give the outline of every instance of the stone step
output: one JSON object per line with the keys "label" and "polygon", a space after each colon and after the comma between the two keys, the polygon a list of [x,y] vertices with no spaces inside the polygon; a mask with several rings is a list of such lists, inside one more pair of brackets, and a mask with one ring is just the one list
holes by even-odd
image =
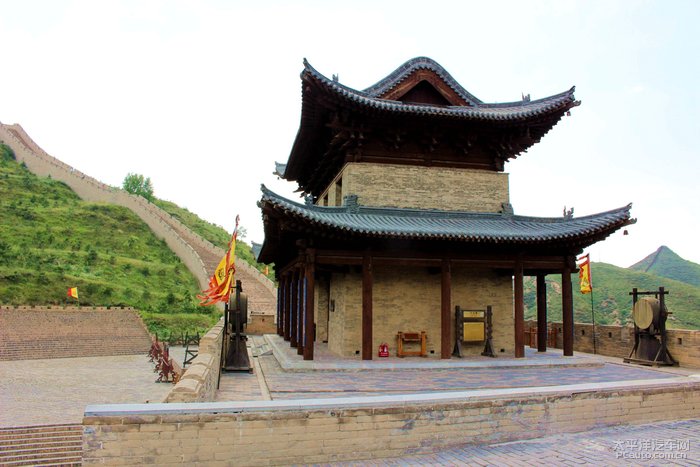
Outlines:
{"label": "stone step", "polygon": [[18,450],[30,448],[40,448],[59,447],[64,446],[66,442],[82,442],[82,437],[81,433],[76,435],[54,436],[44,436],[28,438],[26,437],[22,437],[14,439],[0,440],[0,453],[8,452],[11,450]]}
{"label": "stone step", "polygon": [[0,429],[0,443],[6,440],[11,440],[32,437],[36,438],[41,437],[70,436],[82,436],[82,427],[79,425],[50,425],[43,429],[31,429],[35,427],[25,427]]}
{"label": "stone step", "polygon": [[36,465],[82,465],[82,425],[69,424],[71,425],[55,425],[12,427],[0,428],[0,465],[5,466]]}
{"label": "stone step", "polygon": [[0,465],[5,466],[34,465],[39,465],[44,466],[61,464],[66,465],[81,465],[82,461],[82,449],[83,448],[59,453],[57,452],[28,452],[24,454],[6,456],[0,455]]}

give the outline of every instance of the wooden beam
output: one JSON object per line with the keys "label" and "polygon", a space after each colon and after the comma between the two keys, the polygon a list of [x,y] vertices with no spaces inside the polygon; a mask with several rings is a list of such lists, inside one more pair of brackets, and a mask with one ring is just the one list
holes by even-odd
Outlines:
{"label": "wooden beam", "polygon": [[515,358],[524,358],[524,297],[523,274],[523,267],[522,262],[518,261],[515,266],[514,279],[514,326]]}
{"label": "wooden beam", "polygon": [[304,311],[305,309],[305,316],[304,320],[305,326],[304,334],[305,336],[303,354],[303,360],[313,360],[314,352],[314,325],[315,271],[315,258],[313,249],[307,249],[307,260],[305,270],[305,293],[306,297]]}
{"label": "wooden beam", "polygon": [[571,270],[568,264],[567,264],[562,273],[562,301],[563,347],[563,356],[573,356],[574,338],[573,294],[572,291]]}
{"label": "wooden beam", "polygon": [[[445,252],[425,253],[408,250],[373,252],[372,263],[376,265],[399,266],[413,266],[440,267]],[[517,260],[515,255],[472,253],[454,253],[448,256],[453,266],[457,265],[478,268],[513,269]],[[361,251],[345,250],[317,250],[316,257],[316,264],[342,265],[360,265],[363,261],[363,255]],[[523,255],[521,261],[524,269],[533,270],[550,270],[561,271],[564,266],[563,256],[531,256]]]}
{"label": "wooden beam", "polygon": [[547,307],[546,298],[547,294],[545,276],[544,274],[538,274],[536,280],[537,312],[537,332],[538,352],[546,352],[547,348]]}
{"label": "wooden beam", "polygon": [[451,299],[452,284],[451,277],[451,262],[447,259],[443,259],[442,263],[441,286],[441,359],[451,359],[452,346]]}
{"label": "wooden beam", "polygon": [[373,298],[372,300],[373,285],[372,257],[366,254],[363,259],[362,296],[362,360],[372,360],[373,329],[373,325],[372,321],[373,317]]}

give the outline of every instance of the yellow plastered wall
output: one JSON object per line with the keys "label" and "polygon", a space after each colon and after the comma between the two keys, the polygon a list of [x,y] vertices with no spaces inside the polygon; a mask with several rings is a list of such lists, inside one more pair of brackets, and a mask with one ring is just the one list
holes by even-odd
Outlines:
{"label": "yellow plastered wall", "polygon": [[319,205],[326,194],[328,198],[328,205],[333,206],[341,203],[343,199],[337,200],[337,181],[342,180],[342,197],[352,194],[358,195],[359,205],[369,206],[448,210],[482,212],[500,212],[503,204],[509,202],[508,174],[482,170],[367,163],[348,163],[323,195],[319,196]]}
{"label": "yellow plastered wall", "polygon": [[[497,356],[507,356],[512,357],[514,353],[514,323],[512,278],[506,275],[502,275],[490,270],[478,270],[452,266],[452,329],[454,329],[454,309],[456,305],[464,309],[485,309],[487,305],[491,305],[493,313],[492,321],[493,325],[493,346]],[[467,355],[479,355],[483,350],[483,345],[470,344],[461,346],[463,353]]]}
{"label": "yellow plastered wall", "polygon": [[[441,276],[439,269],[433,270],[424,267],[402,268],[375,265],[373,269],[373,356],[377,353],[380,343],[388,343],[391,356],[396,354],[398,332],[426,332],[428,357],[440,358],[441,340]],[[476,270],[456,267],[452,272],[452,294],[450,347],[454,346],[454,307],[458,305],[466,309],[484,309],[488,304],[493,307],[493,346],[497,355],[512,356],[514,351],[514,334],[512,278],[489,270]],[[362,347],[362,277],[359,272],[345,274],[333,274],[331,281],[331,298],[334,302],[335,311],[330,311],[328,335],[329,350],[343,356],[355,356]],[[462,352],[468,355],[479,355],[483,350],[483,345],[465,345]]]}

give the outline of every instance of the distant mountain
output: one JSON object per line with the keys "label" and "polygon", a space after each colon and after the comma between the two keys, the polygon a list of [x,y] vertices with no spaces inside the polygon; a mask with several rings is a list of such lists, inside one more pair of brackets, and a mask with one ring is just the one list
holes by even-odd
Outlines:
{"label": "distant mountain", "polygon": [[[670,328],[700,329],[700,288],[683,282],[653,274],[619,267],[604,263],[591,263],[593,291],[592,295],[596,324],[624,325],[630,323],[632,299],[629,294],[635,287],[642,291],[653,291],[662,286],[670,291],[665,300],[671,315],[667,324]],[[559,275],[552,275],[546,277],[547,291],[548,321],[561,321],[562,312],[561,287],[561,279]],[[572,274],[572,282],[574,286],[574,318],[576,322],[591,323],[591,295],[583,295],[578,290],[578,274]],[[536,319],[535,288],[534,278],[527,278],[525,282],[525,319]]]}
{"label": "distant mountain", "polygon": [[666,246],[660,246],[656,251],[637,263],[629,267],[630,270],[639,271],[653,274],[659,276],[676,280],[698,287],[700,287],[700,265],[683,259]]}

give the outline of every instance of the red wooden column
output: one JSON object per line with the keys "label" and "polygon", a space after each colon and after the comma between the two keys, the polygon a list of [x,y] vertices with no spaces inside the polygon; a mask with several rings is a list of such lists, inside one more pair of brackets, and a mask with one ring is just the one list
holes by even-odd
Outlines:
{"label": "red wooden column", "polygon": [[574,338],[573,294],[572,291],[571,268],[569,264],[569,258],[567,258],[566,265],[562,272],[562,298],[563,344],[563,356],[573,356]]}
{"label": "red wooden column", "polygon": [[441,359],[450,359],[452,348],[451,303],[451,262],[447,259],[443,259],[442,264],[441,287]]}
{"label": "red wooden column", "polygon": [[547,311],[546,296],[547,294],[546,289],[545,274],[538,274],[536,281],[536,294],[537,316],[537,334],[538,352],[546,352],[547,348]]}
{"label": "red wooden column", "polygon": [[373,342],[372,329],[372,319],[373,315],[372,302],[373,276],[372,269],[372,257],[366,254],[363,259],[362,296],[362,360],[372,360],[372,346]]}
{"label": "red wooden column", "polygon": [[284,278],[280,277],[278,288],[277,301],[276,324],[276,331],[279,336],[283,336],[283,321],[284,299]]}
{"label": "red wooden column", "polygon": [[315,283],[315,253],[313,249],[309,249],[307,252],[305,272],[305,293],[306,297],[304,311],[304,322],[305,326],[304,333],[305,341],[304,339],[303,360],[313,360],[314,346],[314,315]]}
{"label": "red wooden column", "polygon": [[299,289],[298,285],[299,279],[299,275],[298,270],[295,269],[291,274],[291,297],[290,320],[290,347],[297,347],[297,339],[298,335],[297,326],[299,294]]}
{"label": "red wooden column", "polygon": [[291,273],[287,273],[283,276],[284,278],[284,294],[285,298],[284,319],[284,338],[286,341],[290,341],[291,331],[291,317],[292,287],[291,287],[293,276]]}
{"label": "red wooden column", "polygon": [[523,274],[523,267],[522,262],[519,258],[516,262],[514,276],[514,308],[515,358],[524,358],[525,354],[524,349],[524,297]]}
{"label": "red wooden column", "polygon": [[297,355],[303,355],[304,345],[305,319],[304,312],[306,304],[305,272],[305,268],[303,266],[299,269],[298,276],[298,292],[297,315]]}

